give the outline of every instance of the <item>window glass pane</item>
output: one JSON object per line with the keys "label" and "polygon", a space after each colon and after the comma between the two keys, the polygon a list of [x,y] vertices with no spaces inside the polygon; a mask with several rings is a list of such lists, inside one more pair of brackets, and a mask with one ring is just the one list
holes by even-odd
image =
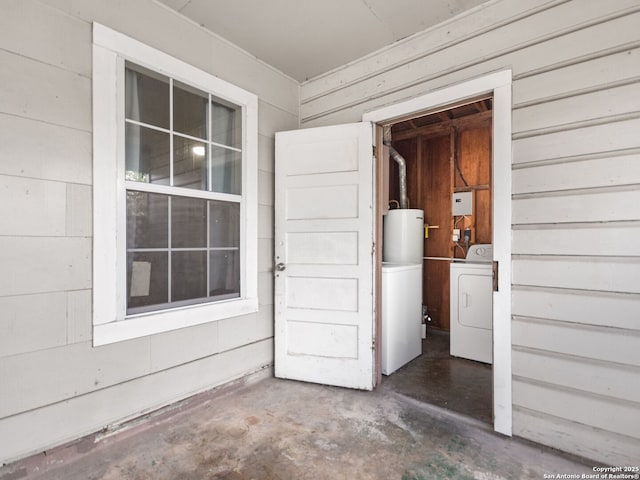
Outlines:
{"label": "window glass pane", "polygon": [[242,148],[242,123],[241,108],[230,103],[214,97],[212,104],[212,136],[211,140],[216,143],[240,149]]}
{"label": "window glass pane", "polygon": [[163,76],[127,62],[125,73],[125,118],[168,129],[169,125],[169,79]]}
{"label": "window glass pane", "polygon": [[206,281],[206,272],[207,268],[205,251],[182,251],[180,252],[172,252],[172,272],[171,276],[172,286],[172,301],[174,302],[205,297],[207,288]]}
{"label": "window glass pane", "polygon": [[176,187],[162,194],[135,191],[135,187],[126,191],[126,222],[127,313],[133,314],[239,297],[241,280],[240,257],[241,203],[185,197],[181,188],[242,195],[242,152],[236,150],[242,149],[242,108],[218,97],[134,64],[125,62],[125,180]]}
{"label": "window glass pane", "polygon": [[207,146],[203,143],[174,135],[174,180],[173,185],[185,188],[189,188],[201,190],[206,190],[207,180]]}
{"label": "window glass pane", "polygon": [[167,303],[168,301],[168,256],[167,252],[159,252],[143,253],[138,252],[127,254],[127,309]]}
{"label": "window glass pane", "polygon": [[131,191],[127,191],[127,248],[168,248],[168,197],[164,195],[152,194],[143,192]]}
{"label": "window glass pane", "polygon": [[125,180],[168,185],[170,172],[169,163],[169,134],[162,132],[128,123],[125,130]]}
{"label": "window glass pane", "polygon": [[210,212],[209,233],[210,237],[209,246],[213,248],[239,247],[240,239],[240,205],[236,203],[223,202],[219,201],[209,201]]}
{"label": "window glass pane", "polygon": [[238,297],[240,294],[240,270],[239,253],[236,251],[210,251],[210,296],[214,297],[219,296],[224,296],[227,298]]}
{"label": "window glass pane", "polygon": [[241,163],[242,157],[240,152],[227,149],[220,147],[212,146],[211,163],[212,172],[211,187],[211,191],[234,194],[241,194]]}
{"label": "window glass pane", "polygon": [[207,204],[206,200],[172,196],[171,199],[171,218],[172,224],[171,243],[173,248],[203,248],[207,246],[207,223],[206,212]]}
{"label": "window glass pane", "polygon": [[173,130],[178,132],[207,140],[207,114],[208,94],[192,87],[174,81],[174,98],[173,96],[174,108],[173,113],[174,117]]}

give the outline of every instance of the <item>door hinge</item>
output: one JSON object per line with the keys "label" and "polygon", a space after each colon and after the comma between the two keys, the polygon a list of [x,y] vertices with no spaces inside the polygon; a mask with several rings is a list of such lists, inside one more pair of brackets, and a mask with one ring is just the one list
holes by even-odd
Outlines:
{"label": "door hinge", "polygon": [[376,246],[374,241],[372,244],[371,255],[374,256],[376,251]]}
{"label": "door hinge", "polygon": [[372,350],[375,350],[376,344],[375,339],[373,339],[372,342]]}
{"label": "door hinge", "polygon": [[493,261],[492,264],[492,276],[493,290],[494,292],[498,292],[498,271],[499,273],[498,265],[498,261]]}
{"label": "door hinge", "polygon": [[372,151],[373,157],[376,157],[377,151],[376,145],[373,145],[372,147]]}

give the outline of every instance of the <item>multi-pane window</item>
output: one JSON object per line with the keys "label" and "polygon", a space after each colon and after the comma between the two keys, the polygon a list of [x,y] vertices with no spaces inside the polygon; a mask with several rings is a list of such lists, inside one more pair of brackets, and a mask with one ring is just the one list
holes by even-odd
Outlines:
{"label": "multi-pane window", "polygon": [[[257,269],[257,193],[258,99],[256,95],[227,82],[212,74],[100,24],[93,23],[93,76],[93,344],[102,345],[258,312]],[[224,71],[225,65],[214,65],[214,71]]]}
{"label": "multi-pane window", "polygon": [[124,150],[125,163],[124,176],[126,195],[126,237],[127,315],[239,297],[241,292],[241,251],[242,153],[242,109],[209,93],[126,61],[125,67]]}

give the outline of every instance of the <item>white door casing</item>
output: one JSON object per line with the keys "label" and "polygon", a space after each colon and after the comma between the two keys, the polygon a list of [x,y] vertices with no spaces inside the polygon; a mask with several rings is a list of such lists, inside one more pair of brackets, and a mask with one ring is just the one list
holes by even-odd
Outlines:
{"label": "white door casing", "polygon": [[276,133],[274,289],[275,309],[275,377],[367,390],[374,387],[374,239],[374,212],[372,134],[372,124],[365,122]]}
{"label": "white door casing", "polygon": [[502,70],[440,89],[363,114],[363,120],[374,123],[388,124],[399,118],[441,109],[448,109],[450,105],[489,93],[493,94],[492,177],[493,181],[492,198],[493,260],[498,262],[498,290],[493,292],[493,400],[494,430],[505,435],[512,435],[512,378],[511,345],[511,188],[512,148],[511,144],[512,88],[512,70]]}

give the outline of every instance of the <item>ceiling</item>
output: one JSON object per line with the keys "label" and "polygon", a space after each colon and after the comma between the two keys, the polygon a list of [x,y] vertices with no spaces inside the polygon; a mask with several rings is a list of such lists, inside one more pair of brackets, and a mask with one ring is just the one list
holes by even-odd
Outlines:
{"label": "ceiling", "polygon": [[335,68],[450,18],[487,1],[483,0],[243,0],[158,0],[183,15],[244,49],[263,61],[301,82]]}
{"label": "ceiling", "polygon": [[484,97],[471,102],[455,106],[446,110],[438,111],[434,113],[411,118],[394,123],[391,127],[392,135],[393,140],[401,140],[418,136],[441,135],[453,127],[474,124],[491,119],[493,106],[493,101],[492,97]]}

